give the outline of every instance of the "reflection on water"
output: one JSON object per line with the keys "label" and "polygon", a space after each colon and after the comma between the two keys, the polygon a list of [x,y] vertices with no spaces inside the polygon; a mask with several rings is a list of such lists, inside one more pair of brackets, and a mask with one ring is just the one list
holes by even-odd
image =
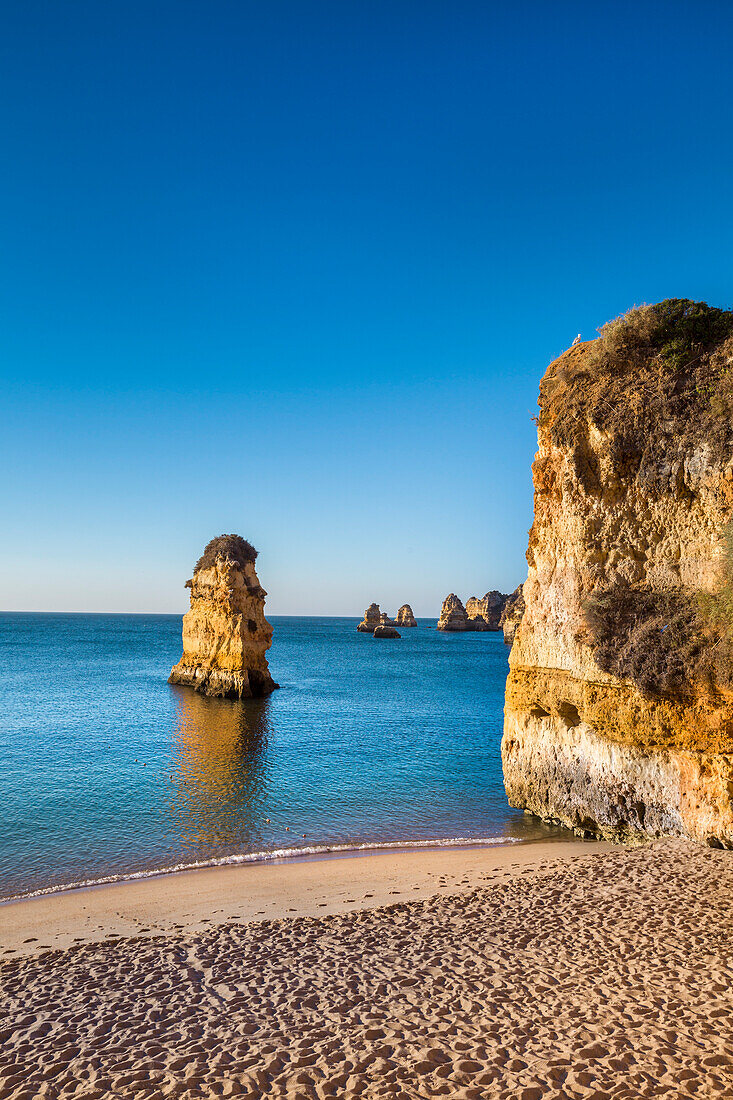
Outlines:
{"label": "reflection on water", "polygon": [[270,698],[235,701],[206,698],[184,687],[175,690],[177,717],[169,809],[171,820],[170,827],[182,849],[197,856],[217,854],[261,844],[265,800],[268,738],[270,731]]}

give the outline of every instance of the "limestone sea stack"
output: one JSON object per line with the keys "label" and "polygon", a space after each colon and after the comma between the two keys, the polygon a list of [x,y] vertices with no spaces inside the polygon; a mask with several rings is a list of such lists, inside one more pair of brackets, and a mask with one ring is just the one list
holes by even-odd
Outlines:
{"label": "limestone sea stack", "polygon": [[373,603],[366,610],[364,614],[364,618],[357,626],[357,631],[365,633],[369,633],[373,634],[376,628],[380,626],[385,627],[393,627],[399,625],[385,612],[380,612],[379,604]]}
{"label": "limestone sea stack", "polygon": [[185,586],[191,588],[190,609],[183,618],[183,657],[170,673],[169,683],[189,686],[205,695],[238,698],[267,695],[278,686],[271,678],[265,654],[272,641],[272,628],[264,616],[266,591],[260,585],[255,569],[257,551],[239,535],[222,535],[211,540],[194,568],[193,578]]}
{"label": "limestone sea stack", "polygon": [[469,626],[469,618],[463,603],[456,594],[450,593],[443,602],[440,617],[437,626],[437,630],[452,632],[463,631],[474,628]]}
{"label": "limestone sea stack", "polygon": [[470,597],[465,606],[457,595],[450,593],[443,602],[437,629],[448,632],[469,631],[499,631],[502,612],[509,597],[493,589],[482,598]]}
{"label": "limestone sea stack", "polygon": [[413,614],[412,608],[408,603],[399,608],[395,621],[397,626],[403,628],[410,628],[417,627],[417,623]]}
{"label": "limestone sea stack", "polygon": [[526,608],[511,651],[502,750],[505,784],[510,804],[582,832],[630,842],[663,835],[682,835],[716,846],[733,847],[733,356],[733,313],[677,299],[636,309],[602,328],[600,339],[573,346],[548,368],[541,385],[537,452],[533,466],[535,506],[527,556],[530,570],[523,591]]}
{"label": "limestone sea stack", "polygon": [[500,630],[500,620],[508,597],[497,590],[488,591],[482,598],[470,597],[466,604],[466,611],[468,618],[476,623],[475,629],[496,631]]}
{"label": "limestone sea stack", "polygon": [[357,626],[357,631],[367,633],[373,633],[376,627],[380,626],[381,618],[380,610],[378,604],[372,603],[366,610],[364,614],[364,618]]}

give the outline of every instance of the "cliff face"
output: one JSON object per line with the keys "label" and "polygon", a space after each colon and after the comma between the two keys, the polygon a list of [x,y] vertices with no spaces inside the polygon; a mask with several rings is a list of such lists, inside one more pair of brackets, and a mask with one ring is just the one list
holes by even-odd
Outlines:
{"label": "cliff face", "polygon": [[[265,654],[272,641],[272,627],[264,617],[265,591],[260,585],[249,552],[256,554],[248,544],[236,536],[221,536],[210,543],[187,585],[191,590],[190,609],[183,618],[183,656],[170,674],[169,683],[189,686],[206,695],[244,698],[268,694],[277,687],[270,675]],[[250,548],[242,554],[239,544]]]}
{"label": "cliff face", "polygon": [[525,606],[523,595],[523,585],[520,584],[515,591],[506,600],[501,616],[499,625],[503,632],[504,640],[507,645],[512,645],[518,627],[524,614]]}
{"label": "cliff face", "polygon": [[675,301],[640,310],[616,323],[601,330],[601,340],[575,346],[549,367],[541,386],[538,448],[533,467],[535,510],[527,557],[530,571],[522,590],[526,607],[511,650],[502,751],[506,790],[511,804],[580,831],[628,841],[666,834],[685,835],[714,845],[733,846],[733,683],[731,676],[730,544],[726,550],[725,532],[733,506],[733,391],[730,380],[733,359],[733,317],[706,317],[687,342],[682,323],[705,307]]}

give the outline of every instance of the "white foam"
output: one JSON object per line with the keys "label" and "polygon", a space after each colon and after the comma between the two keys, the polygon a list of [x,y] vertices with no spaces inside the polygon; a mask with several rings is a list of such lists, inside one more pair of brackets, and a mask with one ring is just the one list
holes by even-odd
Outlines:
{"label": "white foam", "polygon": [[37,890],[4,898],[0,903],[34,898],[69,891],[124,882],[130,882],[193,870],[251,863],[262,863],[283,860],[293,860],[337,854],[353,854],[391,850],[407,851],[430,848],[493,847],[522,842],[520,837],[453,837],[422,840],[330,844],[307,846],[300,848],[282,848],[250,853],[244,853],[136,872],[122,873],[41,888]]}

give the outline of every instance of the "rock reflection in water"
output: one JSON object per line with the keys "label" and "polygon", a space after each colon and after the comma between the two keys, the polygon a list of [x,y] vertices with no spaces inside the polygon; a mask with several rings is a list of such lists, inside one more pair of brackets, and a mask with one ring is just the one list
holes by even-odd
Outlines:
{"label": "rock reflection in water", "polygon": [[176,739],[177,750],[174,758],[169,809],[172,818],[171,827],[183,849],[193,857],[208,857],[257,848],[263,844],[264,804],[266,793],[267,755],[270,703],[268,698],[237,702],[203,697],[189,689],[174,689],[178,708]]}

